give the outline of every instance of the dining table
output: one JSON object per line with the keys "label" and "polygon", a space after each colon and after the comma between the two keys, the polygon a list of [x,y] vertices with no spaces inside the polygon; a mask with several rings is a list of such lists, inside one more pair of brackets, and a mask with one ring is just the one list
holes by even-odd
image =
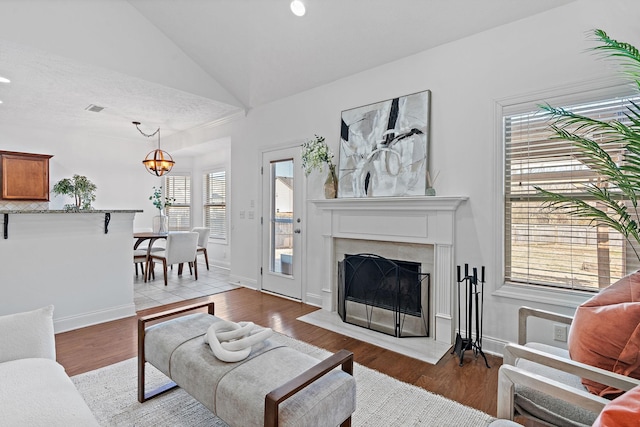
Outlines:
{"label": "dining table", "polygon": [[152,246],[156,240],[161,239],[166,239],[168,235],[168,232],[134,232],[133,236],[136,241],[133,247],[135,251],[144,241],[149,240],[149,243],[147,247],[147,256],[150,254]]}

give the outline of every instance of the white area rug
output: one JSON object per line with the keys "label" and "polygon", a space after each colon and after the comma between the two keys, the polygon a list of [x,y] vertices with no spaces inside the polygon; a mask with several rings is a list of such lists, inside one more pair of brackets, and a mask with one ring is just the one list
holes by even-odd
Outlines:
{"label": "white area rug", "polygon": [[[137,362],[134,358],[71,378],[102,426],[137,426],[141,427],[180,426],[189,427],[227,425],[180,388],[141,404],[137,400]],[[487,414],[377,372],[356,363],[354,369],[357,387],[357,409],[352,418],[352,426],[439,426],[474,427],[487,425],[493,418]],[[272,339],[321,359],[330,355],[327,351],[277,333]],[[147,365],[147,391],[167,381],[163,374]]]}

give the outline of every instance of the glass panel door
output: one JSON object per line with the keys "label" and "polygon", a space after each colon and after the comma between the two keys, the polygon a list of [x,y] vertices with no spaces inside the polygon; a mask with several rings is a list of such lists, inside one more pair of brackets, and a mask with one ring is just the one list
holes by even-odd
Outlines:
{"label": "glass panel door", "polygon": [[278,273],[286,275],[292,275],[294,259],[293,246],[293,236],[294,232],[293,215],[293,205],[294,195],[293,188],[294,184],[293,171],[293,159],[288,159],[271,162],[271,188],[272,186],[270,205],[271,205],[270,220],[271,227],[270,264],[270,271],[274,273]]}

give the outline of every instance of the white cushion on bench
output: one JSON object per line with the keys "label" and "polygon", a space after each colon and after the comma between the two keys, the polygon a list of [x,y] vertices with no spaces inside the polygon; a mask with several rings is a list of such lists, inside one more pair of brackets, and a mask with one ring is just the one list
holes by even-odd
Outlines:
{"label": "white cushion on bench", "polygon": [[[277,347],[259,356],[239,365],[220,380],[217,392],[217,415],[224,420],[233,420],[233,424],[239,426],[262,426],[264,417],[264,402],[266,394],[285,382],[317,364],[319,360],[288,347]],[[334,370],[285,401],[280,405],[279,424],[283,426],[337,426],[355,411],[355,385],[353,377],[340,370]]]}

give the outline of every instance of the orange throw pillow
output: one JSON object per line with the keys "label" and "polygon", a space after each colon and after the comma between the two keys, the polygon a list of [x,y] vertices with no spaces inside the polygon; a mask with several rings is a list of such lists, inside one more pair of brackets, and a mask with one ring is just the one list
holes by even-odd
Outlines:
{"label": "orange throw pillow", "polygon": [[[624,375],[640,379],[640,270],[619,280],[578,307],[570,329],[568,344],[571,359]],[[582,384],[592,393],[605,397],[614,397],[622,391],[583,378]]]}
{"label": "orange throw pillow", "polygon": [[640,426],[640,386],[637,386],[608,403],[598,417],[592,427],[636,427]]}

